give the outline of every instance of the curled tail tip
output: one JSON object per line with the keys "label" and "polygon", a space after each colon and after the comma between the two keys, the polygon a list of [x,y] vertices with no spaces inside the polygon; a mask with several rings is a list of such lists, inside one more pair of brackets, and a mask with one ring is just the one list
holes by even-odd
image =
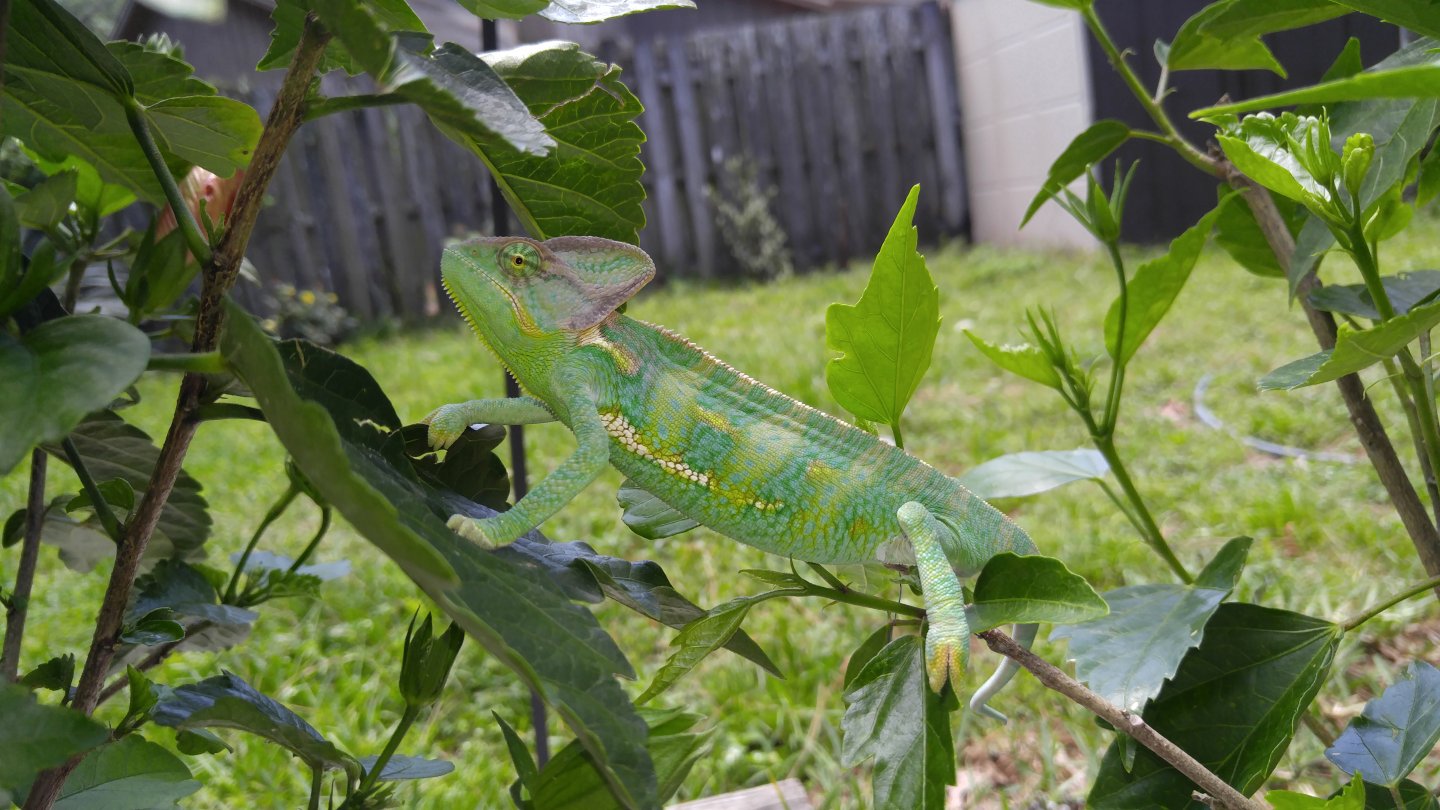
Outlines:
{"label": "curled tail tip", "polygon": [[970,710],[978,714],[998,721],[1003,724],[1008,724],[1008,717],[1002,713],[991,707],[986,704],[985,697],[978,693],[972,697],[969,706]]}

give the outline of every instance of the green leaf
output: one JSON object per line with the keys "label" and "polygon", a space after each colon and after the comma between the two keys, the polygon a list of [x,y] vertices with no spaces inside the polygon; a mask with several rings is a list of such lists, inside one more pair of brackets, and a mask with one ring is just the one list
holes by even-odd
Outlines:
{"label": "green leaf", "polygon": [[1408,344],[1440,323],[1440,301],[1432,301],[1413,308],[1405,314],[1363,330],[1356,330],[1345,323],[1340,324],[1335,348],[1294,361],[1270,372],[1259,381],[1260,390],[1290,389],[1332,381],[1348,374],[1355,373],[1396,355]]}
{"label": "green leaf", "polygon": [[139,646],[157,646],[179,642],[185,638],[185,627],[170,617],[168,611],[160,611],[143,617],[122,627],[119,638],[125,644]]}
{"label": "green leaf", "polygon": [[27,787],[39,771],[63,763],[70,757],[104,743],[108,737],[108,729],[71,709],[38,704],[28,687],[0,682],[0,716],[6,719],[0,726],[0,790],[12,791]]}
{"label": "green leaf", "polygon": [[1364,810],[1366,788],[1358,773],[1345,788],[1336,795],[1327,799],[1284,790],[1271,790],[1266,792],[1265,799],[1275,810]]}
{"label": "green leaf", "polygon": [[[1222,604],[1206,626],[1204,641],[1186,656],[1175,676],[1144,713],[1146,722],[1246,796],[1258,788],[1284,755],[1299,719],[1324,682],[1342,631],[1333,623],[1295,613],[1245,604]],[[1194,787],[1189,779],[1146,749],[1139,750],[1130,769],[1124,767],[1122,746],[1113,743],[1106,753],[1087,801],[1095,808],[1141,807],[1200,808],[1190,797]]]}
{"label": "green leaf", "polygon": [[972,608],[967,610],[971,633],[977,633],[1008,624],[1045,622],[1063,624],[1089,621],[1105,616],[1109,611],[1107,604],[1082,577],[1072,572],[1059,560],[1037,555],[1019,556],[1008,551],[993,557],[986,563],[975,584]]}
{"label": "green leaf", "polygon": [[842,684],[843,690],[848,692],[852,684],[871,660],[890,642],[895,634],[895,630],[887,624],[879,628],[864,640],[851,654],[847,662]]}
{"label": "green leaf", "polygon": [[672,641],[671,646],[677,648],[658,671],[647,688],[635,701],[637,705],[645,703],[664,692],[703,660],[734,637],[751,607],[768,599],[803,594],[803,587],[777,589],[752,596],[736,598],[716,607],[685,625]]}
{"label": "green leaf", "polygon": [[1074,138],[1050,166],[1045,183],[1029,205],[1019,226],[1023,228],[1039,209],[1071,182],[1080,177],[1093,165],[1098,163],[1130,138],[1132,130],[1119,120],[1105,119],[1093,124]]}
{"label": "green leaf", "polygon": [[1127,284],[1128,302],[1122,336],[1120,324],[1121,299],[1116,297],[1107,313],[1104,326],[1107,351],[1118,365],[1126,365],[1170,308],[1188,280],[1215,222],[1234,194],[1221,199],[1217,207],[1172,241],[1166,255],[1142,264]]}
{"label": "green leaf", "polygon": [[[1171,43],[1167,57],[1167,68],[1172,71],[1203,69],[1239,70],[1258,69],[1269,70],[1283,77],[1287,73],[1259,37],[1256,25],[1245,25],[1241,19],[1233,19],[1227,22],[1224,16],[1238,4],[1233,1],[1208,4],[1183,24]],[[1218,20],[1221,24],[1217,33],[1207,29]],[[1248,6],[1253,0],[1241,0]]]}
{"label": "green leaf", "polygon": [[[1418,270],[1391,276],[1381,276],[1381,282],[1393,307],[1398,314],[1403,314],[1440,293],[1440,270]],[[1309,297],[1310,302],[1316,309],[1379,321],[1380,315],[1364,284],[1329,284],[1314,290]]]}
{"label": "green leaf", "polygon": [[24,34],[10,39],[5,57],[7,64],[7,82],[12,79],[11,66],[22,70],[43,71],[73,83],[90,85],[111,95],[126,96],[133,92],[134,84],[127,70],[83,24],[54,0],[16,0],[10,11],[9,24],[11,30]]}
{"label": "green leaf", "polygon": [[[69,207],[76,197],[78,172],[72,170],[65,170],[49,176],[14,200],[15,209],[21,223],[27,227],[43,230],[53,228],[68,212]],[[9,244],[18,246],[18,241]]]}
{"label": "green leaf", "polygon": [[1440,37],[1440,10],[1434,3],[1410,0],[1334,0],[1338,4],[1362,12],[1429,37]]}
{"label": "green leaf", "polygon": [[550,4],[550,0],[456,0],[460,5],[478,16],[488,19],[518,19],[542,11]]}
{"label": "green leaf", "polygon": [[1005,370],[1055,389],[1061,390],[1061,378],[1042,348],[1030,344],[1012,345],[997,345],[988,342],[966,329],[965,334],[976,347],[996,365]]}
{"label": "green leaf", "polygon": [[683,533],[700,525],[697,521],[685,516],[648,491],[641,488],[627,478],[622,484],[617,494],[617,499],[623,510],[622,519],[626,526],[638,535],[649,540],[661,539]]}
{"label": "green leaf", "polygon": [[[133,488],[123,477],[101,481],[96,487],[104,503],[118,512],[123,522],[134,508],[136,500]],[[92,503],[88,492],[83,491],[68,501],[65,507],[67,513],[88,509],[93,510],[96,505]]]}
{"label": "green leaf", "polygon": [[212,95],[198,95],[163,100],[148,106],[145,114],[162,149],[184,161],[198,165],[222,177],[233,175],[235,171],[248,165],[263,128],[258,114],[252,107],[234,99]]}
{"label": "green leaf", "polygon": [[82,213],[98,218],[109,216],[134,203],[135,194],[123,185],[106,183],[94,166],[75,155],[66,155],[63,160],[51,161],[27,148],[26,152],[42,171],[51,176],[66,172],[74,172],[76,177],[75,203]]}
{"label": "green leaf", "polygon": [[204,631],[188,635],[179,650],[217,650],[232,647],[245,639],[258,615],[253,611],[233,605],[221,604],[215,587],[198,569],[177,559],[166,559],[159,562],[152,570],[137,581],[137,591],[126,613],[127,622],[139,622],[156,611],[168,611],[167,617],[194,623],[205,622]]}
{"label": "green leaf", "polygon": [[[88,413],[104,408],[144,372],[151,351],[148,337],[127,323],[103,316],[70,316],[46,322],[18,339],[0,332],[0,423],[7,427],[0,435],[0,475],[10,471],[35,444],[63,439]],[[97,473],[101,479],[115,477]]]}
{"label": "green leaf", "polygon": [[179,800],[196,792],[202,787],[182,761],[163,747],[133,734],[101,747],[88,755],[65,781],[54,807],[58,810],[146,810],[175,807]]}
{"label": "green leaf", "polygon": [[635,244],[644,225],[642,176],[644,169],[637,154],[645,136],[634,120],[644,108],[620,80],[620,68],[596,60],[572,43],[547,42],[486,54],[483,58],[520,98],[558,145],[543,157],[520,151],[499,137],[473,138],[442,125],[448,136],[476,151],[498,180],[503,195],[527,231],[538,239],[567,235],[595,235]]}
{"label": "green leaf", "polygon": [[1290,146],[1292,142],[1305,143],[1317,119],[1287,113],[1277,117],[1266,114],[1251,116],[1225,126],[1217,138],[1226,156],[1240,171],[1265,188],[1304,205],[1313,212],[1330,203],[1330,192],[1312,177]]}
{"label": "green leaf", "polygon": [[176,748],[182,753],[189,755],[218,754],[222,752],[230,752],[234,749],[212,732],[201,728],[176,732]]}
{"label": "green leaf", "polygon": [[[137,501],[142,499],[159,456],[159,449],[142,430],[129,424],[111,411],[100,411],[89,416],[71,431],[70,437],[89,471],[98,480],[123,479],[136,491]],[[162,510],[145,559],[151,561],[172,557],[191,559],[203,556],[203,546],[210,533],[212,522],[200,483],[182,470]],[[46,450],[68,464],[68,457],[56,445],[47,445]]]}
{"label": "green leaf", "polygon": [[[6,291],[4,295],[0,295],[0,304],[6,304],[13,295],[12,288],[21,272],[21,263],[19,221],[14,201],[8,187],[0,190],[0,288]],[[0,316],[8,314],[8,310],[0,310]],[[17,306],[22,302],[16,301]]]}
{"label": "green leaf", "polygon": [[1176,673],[1188,651],[1203,642],[1209,621],[1231,589],[1252,543],[1248,537],[1229,540],[1192,586],[1159,584],[1122,587],[1103,594],[1111,614],[1095,621],[1054,629],[1051,640],[1069,639],[1068,658],[1076,662],[1076,677],[1109,702],[1131,711],[1140,711]]}
{"label": "green leaf", "polygon": [[126,666],[128,693],[128,707],[119,729],[132,731],[148,721],[162,693],[162,689],[151,681],[142,671],[132,666]]}
{"label": "green leaf", "polygon": [[[1281,266],[1249,206],[1241,200],[1222,207],[1215,223],[1215,240],[1234,260],[1251,273],[1263,277],[1286,278],[1287,270]],[[1293,237],[1297,236],[1308,215],[1304,207],[1285,197],[1272,195],[1272,199],[1280,213],[1288,231]],[[1220,186],[1221,199],[1230,193],[1229,186]]]}
{"label": "green leaf", "polygon": [[1209,36],[1225,40],[1250,37],[1314,25],[1348,13],[1347,9],[1329,0],[1227,0],[1209,7],[1201,25],[1201,31]]}
{"label": "green leaf", "polygon": [[233,673],[224,674],[175,688],[156,705],[153,715],[154,722],[179,730],[230,728],[260,736],[287,749],[313,769],[340,769],[357,776],[360,765],[354,758],[339,749],[290,709],[259,692]]}
{"label": "green leaf", "polygon": [[539,12],[540,16],[556,22],[568,24],[589,24],[647,11],[671,9],[693,9],[697,7],[692,0],[551,0],[547,6]]}
{"label": "green leaf", "polygon": [[1402,807],[1397,806],[1391,793],[1387,788],[1365,783],[1365,810],[1438,810],[1440,804],[1429,789],[1411,780],[1407,779],[1400,784],[1399,789]]}
{"label": "green leaf", "polygon": [[877,255],[866,287],[856,305],[832,304],[826,309],[826,343],[842,355],[826,363],[826,383],[839,404],[862,419],[895,426],[929,365],[940,322],[938,290],[931,277],[923,256],[916,251],[917,230],[912,224],[920,187],[913,186]]}
{"label": "green leaf", "polygon": [[1369,782],[1389,786],[1397,785],[1440,743],[1440,670],[1423,661],[1410,663],[1401,679],[1391,684],[1382,695],[1366,704],[1361,716],[1353,719],[1344,732],[1326,752],[1326,757],[1346,773],[1362,776]]}
{"label": "green leaf", "polygon": [[[578,742],[571,742],[559,751],[533,779],[532,797],[536,810],[619,810],[620,806],[604,789],[604,782]],[[647,747],[657,771],[659,800],[664,803],[676,792],[693,765],[705,751],[713,731],[687,733],[702,717],[676,709],[643,709],[641,714],[649,728]]]}
{"label": "green leaf", "polygon": [[506,509],[511,489],[508,473],[503,463],[493,451],[505,437],[504,426],[490,425],[468,429],[446,450],[443,460],[437,460],[437,454],[429,447],[427,438],[428,426],[416,423],[402,429],[406,444],[406,451],[420,476],[436,488],[449,490],[471,501],[499,510]]}
{"label": "green leaf", "polygon": [[1296,244],[1290,265],[1287,269],[1287,280],[1292,301],[1300,285],[1312,268],[1317,272],[1324,257],[1334,246],[1336,241],[1334,235],[1327,225],[1318,217],[1308,214],[1296,238]]}
{"label": "green leaf", "polygon": [[609,786],[635,804],[653,803],[654,773],[640,738],[644,728],[613,676],[633,676],[627,661],[588,611],[570,603],[543,572],[514,564],[455,535],[443,522],[453,512],[485,517],[496,513],[453,494],[425,487],[405,455],[398,416],[371,376],[347,359],[309,344],[294,342],[287,360],[242,310],[232,305],[221,339],[221,353],[256,397],[270,425],[299,468],[327,500],[368,539],[392,556],[454,620],[557,710],[605,770]]}
{"label": "green leaf", "polygon": [[43,689],[60,692],[67,696],[73,683],[75,668],[75,658],[73,654],[66,654],[52,658],[36,667],[21,677],[19,683],[33,689]]}
{"label": "green leaf", "polygon": [[279,0],[271,16],[275,24],[269,48],[257,66],[260,71],[287,67],[301,38],[306,14],[312,7],[335,35],[327,46],[317,71],[321,74],[342,68],[352,75],[372,69],[373,75],[381,75],[388,65],[391,54],[393,34],[429,34],[427,29],[406,0],[374,0],[364,3],[346,3],[341,0],[313,3],[309,0]]}
{"label": "green leaf", "polygon": [[[449,774],[455,770],[453,763],[444,760],[395,754],[388,760],[377,778],[380,782],[435,778]],[[379,758],[376,756],[363,756],[359,760],[367,774]]]}
{"label": "green leaf", "polygon": [[945,786],[955,782],[955,756],[946,701],[927,687],[924,669],[922,641],[916,636],[901,636],[890,643],[866,665],[845,694],[848,705],[842,721],[842,762],[850,768],[873,756],[875,760],[873,773],[874,807],[901,810],[939,810],[945,806]]}
{"label": "green leaf", "polygon": [[984,500],[1011,497],[1024,497],[1044,492],[1074,481],[1103,479],[1109,470],[1108,464],[1098,451],[1083,448],[1069,451],[1027,451],[1004,455],[987,461],[958,476],[956,480],[974,494]]}

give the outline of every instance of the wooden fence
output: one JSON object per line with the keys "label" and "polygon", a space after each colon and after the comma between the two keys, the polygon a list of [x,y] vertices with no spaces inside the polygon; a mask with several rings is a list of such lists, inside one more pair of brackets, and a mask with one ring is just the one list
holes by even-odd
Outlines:
{"label": "wooden fence", "polygon": [[[874,254],[911,184],[924,184],[916,219],[924,239],[933,240],[962,233],[967,219],[948,13],[933,0],[919,5],[811,15],[682,38],[607,42],[600,55],[626,67],[626,83],[645,103],[647,220],[641,243],[657,258],[661,277],[733,277],[736,266],[716,227],[708,189],[717,184],[730,156],[746,156],[776,193],[771,208],[788,237],[797,268],[812,268]],[[387,316],[414,319],[437,312],[439,257],[445,238],[489,229],[491,200],[487,172],[477,158],[443,136],[415,108],[387,107],[325,117],[301,128],[271,187],[272,202],[262,213],[249,253],[262,283],[238,290],[249,305],[265,310],[263,287],[280,284],[332,292],[361,321]],[[259,110],[268,110],[271,99],[263,88],[250,99]]]}

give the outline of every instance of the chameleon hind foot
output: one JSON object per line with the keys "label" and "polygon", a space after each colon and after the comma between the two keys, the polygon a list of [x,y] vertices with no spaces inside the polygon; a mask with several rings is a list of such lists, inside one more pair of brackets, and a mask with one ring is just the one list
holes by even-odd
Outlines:
{"label": "chameleon hind foot", "polygon": [[968,665],[969,651],[969,626],[964,612],[963,591],[940,542],[941,525],[921,503],[910,501],[901,506],[897,513],[900,525],[914,552],[926,605],[928,627],[925,640],[927,680],[931,689],[939,694],[948,682],[954,690]]}

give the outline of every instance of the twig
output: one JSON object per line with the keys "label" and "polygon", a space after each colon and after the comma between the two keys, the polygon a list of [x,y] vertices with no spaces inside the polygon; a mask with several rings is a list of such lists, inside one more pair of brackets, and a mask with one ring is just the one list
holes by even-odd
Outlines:
{"label": "twig", "polygon": [[1266,810],[1266,805],[1245,796],[1150,726],[1138,715],[1115,706],[1070,677],[1061,670],[1020,645],[1013,639],[996,629],[978,634],[992,650],[1013,660],[1032,673],[1044,686],[1065,696],[1108,722],[1117,730],[1131,737],[1174,767],[1212,798],[1211,805],[1236,810]]}
{"label": "twig", "polygon": [[2,652],[0,652],[0,679],[17,680],[23,635],[28,611],[28,605],[36,569],[45,509],[45,487],[47,456],[43,450],[37,449],[32,452],[25,529],[15,583],[6,617],[6,628]]}
{"label": "twig", "polygon": [[98,485],[89,471],[78,449],[70,437],[66,436],[62,441],[63,450],[82,486],[82,489],[91,501],[91,506],[107,535],[118,544],[122,540],[124,528],[98,489]]}
{"label": "twig", "polygon": [[[161,663],[187,639],[209,628],[213,623],[208,620],[200,620],[184,628],[184,636],[180,639],[155,646],[148,655],[140,661],[132,665],[141,672],[148,671]],[[122,674],[113,679],[101,691],[97,701],[97,705],[103,704],[128,686],[128,677]]]}
{"label": "twig", "polygon": [[1369,608],[1342,623],[1341,626],[1344,631],[1349,632],[1392,607],[1427,590],[1440,588],[1440,576],[1433,577],[1404,590],[1400,593]]}

